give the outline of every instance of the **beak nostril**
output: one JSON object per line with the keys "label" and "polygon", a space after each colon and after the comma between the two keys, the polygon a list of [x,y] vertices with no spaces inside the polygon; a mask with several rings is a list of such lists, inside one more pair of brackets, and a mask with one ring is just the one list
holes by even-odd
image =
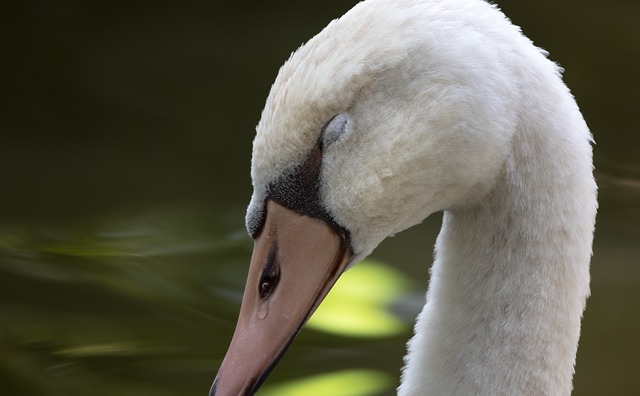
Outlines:
{"label": "beak nostril", "polygon": [[263,300],[269,297],[273,292],[279,282],[280,276],[280,267],[277,258],[277,246],[274,245],[270,250],[259,282],[258,288],[260,299]]}
{"label": "beak nostril", "polygon": [[271,290],[272,290],[273,284],[270,280],[267,279],[263,281],[262,282],[260,286],[260,294],[261,298],[264,298],[269,295]]}

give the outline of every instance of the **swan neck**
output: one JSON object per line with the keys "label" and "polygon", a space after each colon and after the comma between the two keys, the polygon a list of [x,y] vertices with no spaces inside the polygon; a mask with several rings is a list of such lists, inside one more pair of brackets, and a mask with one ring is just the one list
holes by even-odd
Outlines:
{"label": "swan neck", "polygon": [[418,318],[414,336],[410,344],[399,395],[440,394],[459,395],[570,395],[581,320],[589,290],[589,265],[596,204],[588,141],[583,137],[570,145],[559,144],[553,133],[534,137],[529,130],[526,136],[515,135],[513,149],[493,191],[477,205],[468,209],[445,212],[442,229],[438,238],[426,304]]}

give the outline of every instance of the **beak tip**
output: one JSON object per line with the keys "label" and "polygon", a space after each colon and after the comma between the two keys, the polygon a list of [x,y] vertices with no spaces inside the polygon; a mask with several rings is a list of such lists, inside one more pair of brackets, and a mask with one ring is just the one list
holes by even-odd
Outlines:
{"label": "beak tip", "polygon": [[216,395],[216,391],[218,380],[218,378],[217,375],[213,383],[209,392],[209,396],[214,396]]}

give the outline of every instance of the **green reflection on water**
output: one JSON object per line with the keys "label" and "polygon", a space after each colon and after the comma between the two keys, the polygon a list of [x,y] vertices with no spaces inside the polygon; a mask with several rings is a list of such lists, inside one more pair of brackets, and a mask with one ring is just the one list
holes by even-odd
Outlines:
{"label": "green reflection on water", "polygon": [[389,375],[382,372],[370,370],[346,370],[326,374],[322,374],[299,379],[291,380],[277,385],[265,386],[264,390],[260,392],[260,396],[325,396],[329,395],[336,396],[363,396],[377,394],[383,391],[388,390],[393,386],[393,382]]}
{"label": "green reflection on water", "polygon": [[402,298],[407,293],[409,282],[404,274],[386,264],[370,260],[365,260],[344,273],[306,325],[310,328],[339,335],[362,337],[380,337],[396,335],[406,330],[407,324],[395,316],[390,311],[391,306]]}

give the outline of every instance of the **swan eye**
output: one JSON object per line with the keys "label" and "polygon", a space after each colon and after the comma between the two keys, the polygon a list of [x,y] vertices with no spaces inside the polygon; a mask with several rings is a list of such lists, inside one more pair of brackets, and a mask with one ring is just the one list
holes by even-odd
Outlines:
{"label": "swan eye", "polygon": [[348,115],[343,113],[339,113],[332,118],[324,127],[322,131],[323,137],[323,142],[325,146],[328,146],[343,138],[350,130],[351,125],[350,119]]}
{"label": "swan eye", "polygon": [[280,269],[277,260],[277,250],[272,248],[269,254],[258,285],[259,297],[263,300],[267,298],[272,294],[276,287],[279,281],[280,277]]}

